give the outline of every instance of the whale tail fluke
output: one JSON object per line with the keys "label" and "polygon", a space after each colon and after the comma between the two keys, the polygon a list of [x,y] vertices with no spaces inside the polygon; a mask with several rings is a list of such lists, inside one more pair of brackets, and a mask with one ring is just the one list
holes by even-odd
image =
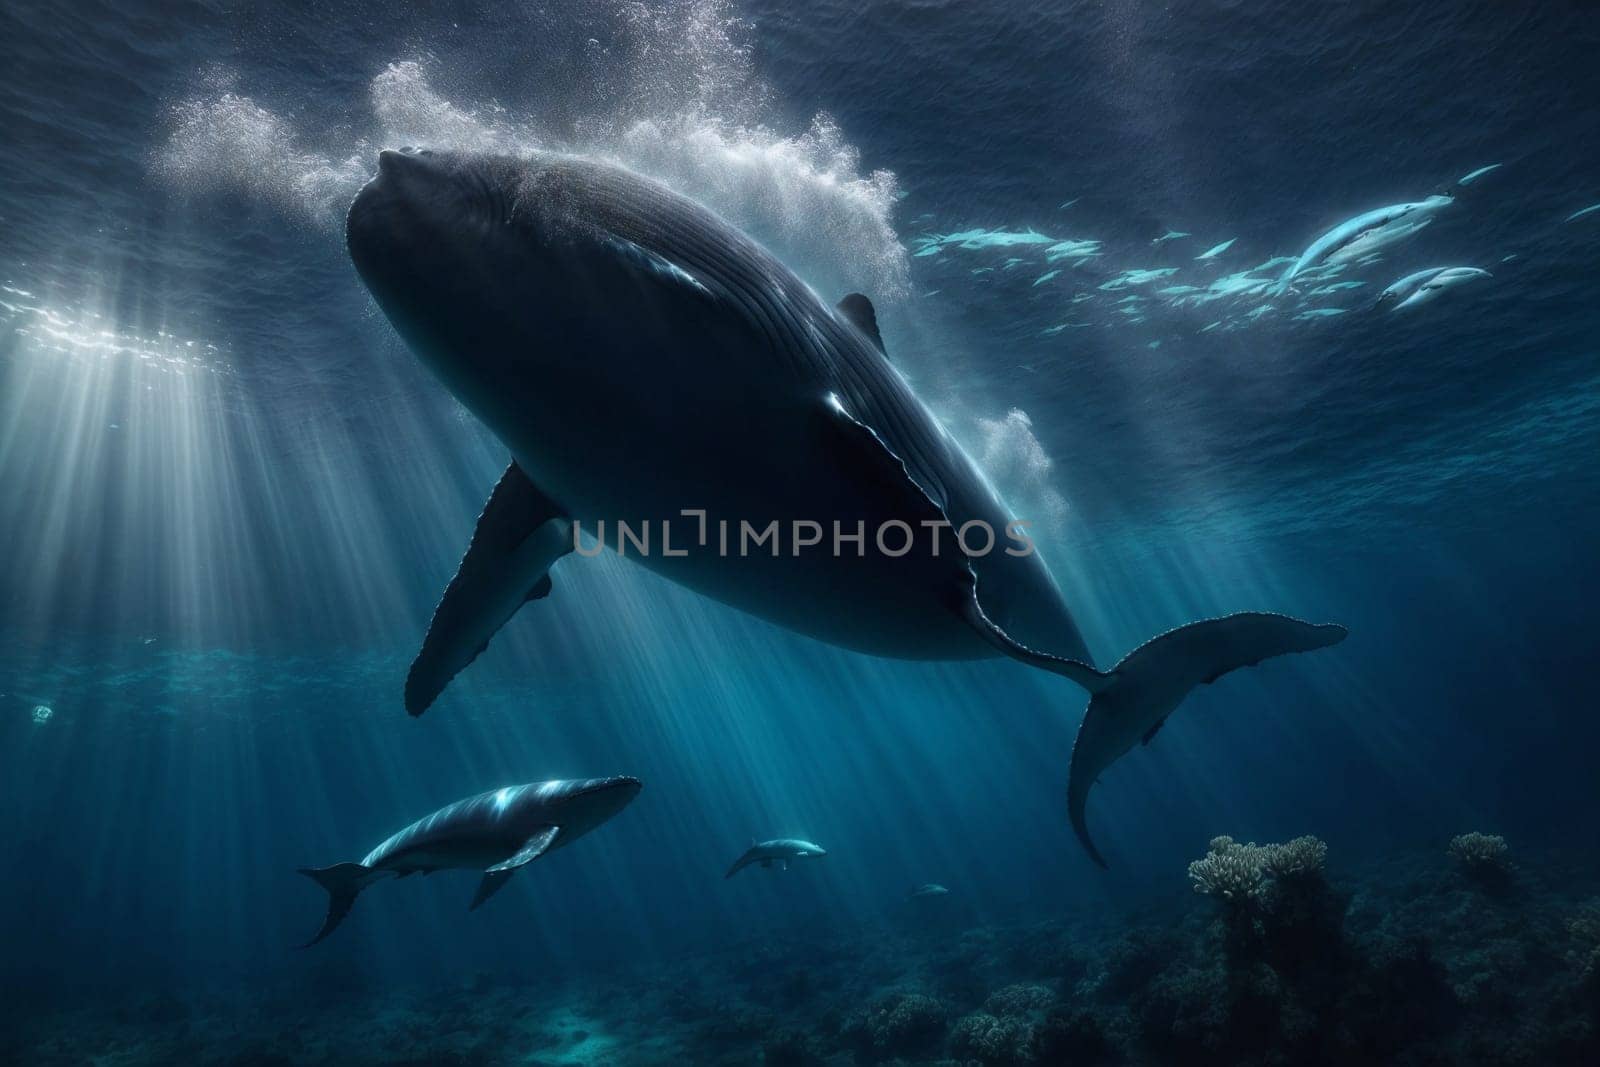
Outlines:
{"label": "whale tail fluke", "polygon": [[1339,624],[1314,624],[1280,614],[1248,612],[1188,624],[1151,639],[1124,658],[1109,675],[1111,684],[1093,693],[1074,744],[1068,783],[1069,818],[1076,835],[1093,861],[1102,867],[1108,866],[1088,834],[1084,808],[1089,790],[1107,767],[1137,744],[1149,744],[1171,714],[1196,686],[1210,683],[1231,672],[1277,656],[1320,649],[1342,642],[1349,632]]}
{"label": "whale tail fluke", "polygon": [[327,915],[322,926],[315,936],[301,947],[308,948],[326,938],[347,916],[358,894],[369,882],[373,869],[358,863],[342,863],[322,868],[298,868],[299,872],[314,880],[329,893],[329,901]]}

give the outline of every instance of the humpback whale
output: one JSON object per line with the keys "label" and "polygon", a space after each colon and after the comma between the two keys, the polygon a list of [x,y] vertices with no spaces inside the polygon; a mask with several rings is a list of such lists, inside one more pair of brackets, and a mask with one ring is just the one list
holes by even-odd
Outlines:
{"label": "humpback whale", "polygon": [[512,460],[492,492],[405,681],[405,707],[420,715],[524,603],[552,596],[552,568],[606,521],[617,523],[614,550],[691,589],[816,639],[871,654],[912,659],[975,659],[1001,655],[1064,676],[1092,694],[1071,759],[1068,814],[1087,851],[1103,865],[1084,824],[1083,801],[1096,777],[1136,740],[1149,738],[1190,688],[1269,657],[1333,645],[1344,629],[1255,612],[1192,623],[1144,645],[1110,671],[1097,670],[1060,589],[981,471],[914,393],[890,359],[870,299],[853,293],[832,307],[765,248],[701,205],[623,167],[546,151],[521,157],[406,149],[380,152],[377,174],[354,198],[345,224],[348,250],[361,279],[411,350],[506,447]]}
{"label": "humpback whale", "polygon": [[755,842],[737,859],[726,873],[725,878],[730,878],[739,871],[753,863],[759,863],[762,868],[769,868],[777,861],[785,871],[789,869],[789,862],[794,859],[825,856],[827,851],[815,844],[801,839],[786,839]]}
{"label": "humpback whale", "polygon": [[642,786],[637,778],[621,776],[596,779],[558,780],[502,788],[457,801],[413,823],[383,841],[358,862],[345,862],[328,867],[298,869],[329,892],[328,912],[320,931],[303,947],[310,947],[328,936],[344,920],[361,890],[381,879],[446,869],[478,869],[484,872],[469,910],[474,910],[504,885],[519,868],[547,853],[568,844],[612,818],[631,802]]}

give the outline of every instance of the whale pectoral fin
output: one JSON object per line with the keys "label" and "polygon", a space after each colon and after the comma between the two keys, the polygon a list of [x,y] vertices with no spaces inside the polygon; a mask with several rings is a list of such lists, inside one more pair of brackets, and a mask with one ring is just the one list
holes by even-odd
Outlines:
{"label": "whale pectoral fin", "polygon": [[837,310],[842,318],[854,326],[873,343],[880,353],[887,355],[885,346],[880,332],[874,307],[871,302],[865,295],[858,293],[849,293],[838,303]]}
{"label": "whale pectoral fin", "polygon": [[470,546],[436,609],[420,651],[412,664],[405,685],[405,707],[413,717],[426,710],[450,681],[485,649],[491,637],[526,601],[546,597],[552,589],[548,569],[573,547],[570,521],[559,507],[542,493],[513,462],[498,482],[476,525]]}
{"label": "whale pectoral fin", "polygon": [[486,869],[469,909],[474,910],[501,888],[517,870],[546,852],[552,847],[560,833],[560,826],[549,826],[530,837],[516,853],[507,859]]}
{"label": "whale pectoral fin", "polygon": [[787,872],[790,868],[789,861],[785,859],[781,861],[782,865],[782,870]]}

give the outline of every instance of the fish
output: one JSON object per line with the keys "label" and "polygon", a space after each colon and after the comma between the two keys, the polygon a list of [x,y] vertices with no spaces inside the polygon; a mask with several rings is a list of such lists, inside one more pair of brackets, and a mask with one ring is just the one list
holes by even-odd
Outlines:
{"label": "fish", "polygon": [[1195,257],[1196,260],[1201,261],[1213,259],[1230,248],[1238,238],[1232,238],[1214,246],[1201,254]]}

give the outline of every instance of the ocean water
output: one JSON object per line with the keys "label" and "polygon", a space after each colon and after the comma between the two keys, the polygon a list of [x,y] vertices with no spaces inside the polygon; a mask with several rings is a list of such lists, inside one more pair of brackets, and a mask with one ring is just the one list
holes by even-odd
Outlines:
{"label": "ocean water", "polygon": [[[1600,25],[1582,5],[607,2],[58,4],[13,0],[0,9],[0,492],[0,1056],[9,1062],[975,1063],[1591,1063],[1600,1058],[1600,689],[1593,670],[1600,619],[1600,319],[1593,291],[1600,251]],[[411,355],[357,278],[343,245],[343,214],[383,149],[406,145],[516,153],[552,149],[624,164],[701,201],[766,245],[823,296],[871,295],[894,363],[1031,528],[1100,666],[1190,619],[1264,609],[1348,626],[1339,647],[1238,672],[1193,693],[1156,738],[1113,765],[1090,796],[1089,821],[1110,869],[1091,863],[1068,826],[1064,789],[1084,694],[1064,679],[1010,661],[902,663],[834,648],[716,604],[612,554],[560,563],[555,596],[525,608],[423,718],[402,709],[404,674],[507,452]],[[295,869],[354,860],[401,826],[461,797],[521,781],[637,776],[643,791],[615,820],[532,866],[470,914],[476,874],[454,871],[371,887],[333,937],[307,950],[327,897]],[[1325,841],[1320,875],[1263,874],[1243,901],[1195,891],[1189,868],[1219,835],[1255,842]],[[1343,219],[1437,193],[1454,198],[1413,229],[1278,291],[1292,260]],[[1488,271],[1408,309],[1378,303],[1384,287],[1423,267]],[[813,839],[828,855],[722,877],[754,838]],[[1510,859],[1464,864],[1446,848],[1469,831],[1503,836]]]}

